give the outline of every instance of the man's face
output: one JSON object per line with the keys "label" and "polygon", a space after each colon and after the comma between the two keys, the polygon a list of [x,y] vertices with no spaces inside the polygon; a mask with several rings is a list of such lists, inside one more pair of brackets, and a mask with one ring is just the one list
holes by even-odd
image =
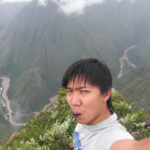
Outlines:
{"label": "man's face", "polygon": [[75,81],[70,81],[67,86],[67,93],[66,98],[69,105],[72,110],[73,114],[73,116],[77,121],[78,122],[82,124],[93,125],[98,123],[102,121],[107,118],[110,114],[109,110],[108,110],[106,102],[110,96],[110,91],[109,91],[105,94],[101,94],[101,93],[98,87],[96,86],[91,85],[89,82],[80,81],[76,79]]}

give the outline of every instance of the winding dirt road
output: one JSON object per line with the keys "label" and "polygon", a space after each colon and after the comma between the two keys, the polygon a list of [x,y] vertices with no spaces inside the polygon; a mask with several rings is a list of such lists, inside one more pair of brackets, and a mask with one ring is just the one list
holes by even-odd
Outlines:
{"label": "winding dirt road", "polygon": [[120,71],[117,78],[121,78],[123,75],[124,66],[125,60],[128,64],[128,65],[134,69],[138,67],[130,61],[129,60],[127,54],[127,52],[132,50],[136,48],[136,45],[134,45],[124,50],[124,52],[123,56],[119,58],[120,66]]}
{"label": "winding dirt road", "polygon": [[42,110],[44,111],[45,110],[50,107],[51,107],[56,104],[56,102],[58,99],[58,95],[57,95],[53,97],[52,97],[48,100],[50,100],[50,103],[44,106]]}

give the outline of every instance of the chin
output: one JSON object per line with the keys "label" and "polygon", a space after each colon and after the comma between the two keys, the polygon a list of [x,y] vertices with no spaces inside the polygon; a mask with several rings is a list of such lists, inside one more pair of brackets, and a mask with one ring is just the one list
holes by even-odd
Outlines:
{"label": "chin", "polygon": [[78,123],[87,125],[88,123],[84,121],[78,120],[77,121]]}

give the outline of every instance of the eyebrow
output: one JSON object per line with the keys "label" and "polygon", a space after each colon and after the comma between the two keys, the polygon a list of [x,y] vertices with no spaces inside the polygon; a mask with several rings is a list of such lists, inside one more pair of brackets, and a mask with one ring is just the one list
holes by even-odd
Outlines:
{"label": "eyebrow", "polygon": [[[82,89],[87,88],[86,86],[82,86],[75,89],[78,90]],[[66,89],[72,90],[72,88],[68,87]]]}

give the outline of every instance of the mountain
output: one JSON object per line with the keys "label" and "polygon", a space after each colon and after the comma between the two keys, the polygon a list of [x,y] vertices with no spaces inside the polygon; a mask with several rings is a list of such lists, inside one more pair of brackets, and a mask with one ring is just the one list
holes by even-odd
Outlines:
{"label": "mountain", "polygon": [[138,69],[135,69],[130,72],[126,74],[122,77],[114,82],[114,86],[128,101],[129,102],[133,102],[134,100],[136,108],[145,108],[145,109],[149,114],[150,112],[150,107],[149,109],[150,103],[150,84],[150,65],[146,65],[148,66],[139,67]]}
{"label": "mountain", "polygon": [[[35,1],[34,1],[22,9],[21,11],[11,23],[12,24],[5,29],[1,36],[1,40],[5,43],[3,50],[4,51],[1,55],[0,62],[1,74],[7,74],[11,79],[11,83],[8,95],[12,101],[15,108],[25,112],[38,110],[44,105],[48,102],[49,97],[57,91],[60,87],[60,81],[64,71],[70,63],[82,57],[87,57],[89,56],[94,57],[105,58],[111,66],[115,65],[119,65],[116,58],[113,58],[115,52],[117,58],[118,53],[120,53],[120,48],[123,42],[120,38],[120,44],[114,46],[115,39],[111,41],[115,36],[120,37],[120,31],[113,33],[109,34],[108,30],[103,31],[100,25],[100,21],[104,27],[104,24],[100,18],[98,22],[99,16],[95,14],[99,7],[95,8],[95,11],[89,10],[85,15],[77,17],[73,16],[69,17],[57,12],[57,5],[49,1],[46,7],[41,6]],[[89,15],[91,15],[92,20],[89,20]],[[116,23],[111,27],[116,28]],[[106,32],[106,36],[105,33],[100,34],[101,32]],[[105,21],[109,21],[108,17]],[[112,55],[112,59],[109,59],[111,55]],[[117,7],[117,2],[114,7]],[[110,15],[109,9],[107,9],[107,10]],[[113,18],[117,17],[114,14]],[[105,10],[102,8],[102,12]],[[105,42],[107,45],[105,48]],[[106,42],[109,41],[109,44]],[[124,33],[128,33],[127,31]]]}
{"label": "mountain", "polygon": [[[120,65],[118,60],[122,55],[124,50],[132,45],[143,44],[144,42],[149,40],[150,31],[149,30],[150,23],[148,19],[150,16],[149,10],[150,0],[137,0],[133,3],[128,0],[124,0],[120,2],[113,0],[107,0],[101,4],[94,5],[85,9],[85,13],[81,15],[72,15],[68,16],[58,10],[58,6],[53,2],[49,0],[46,6],[39,5],[38,1],[34,0],[23,7],[22,8],[11,21],[0,33],[0,76],[4,75],[10,77],[10,87],[7,93],[10,100],[12,109],[20,113],[27,113],[39,111],[42,107],[48,103],[50,97],[56,94],[61,84],[61,79],[64,72],[69,65],[76,60],[87,57],[95,57],[100,59],[107,63],[110,68],[111,68],[114,80],[117,76]],[[148,60],[148,55],[146,59]]]}

